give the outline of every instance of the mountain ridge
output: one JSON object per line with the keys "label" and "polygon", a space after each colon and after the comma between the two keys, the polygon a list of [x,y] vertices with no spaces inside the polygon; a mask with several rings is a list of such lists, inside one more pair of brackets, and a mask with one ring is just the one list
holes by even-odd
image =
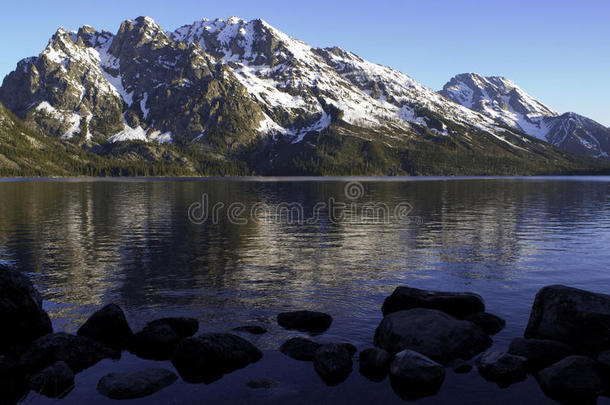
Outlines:
{"label": "mountain ridge", "polygon": [[122,21],[116,34],[86,26],[72,32],[59,28],[39,56],[23,59],[4,80],[0,89],[0,100],[32,129],[65,142],[72,142],[89,151],[129,149],[110,145],[126,142],[145,142],[153,149],[155,145],[172,144],[176,151],[191,156],[205,156],[205,166],[212,160],[234,164],[243,162],[255,173],[325,174],[330,173],[386,174],[489,173],[546,173],[558,168],[588,167],[595,164],[566,155],[547,144],[526,136],[521,131],[450,100],[394,69],[369,62],[350,52],[339,48],[316,48],[286,35],[261,19],[248,21],[237,18],[196,21],[167,33],[150,17]]}
{"label": "mountain ridge", "polygon": [[565,150],[581,155],[595,157],[610,158],[610,131],[601,124],[581,115],[571,112],[561,114],[552,110],[525,92],[515,83],[501,76],[483,76],[476,73],[463,73],[455,76],[438,92],[449,99],[475,111],[479,112],[515,130],[519,130],[529,135],[548,142]]}

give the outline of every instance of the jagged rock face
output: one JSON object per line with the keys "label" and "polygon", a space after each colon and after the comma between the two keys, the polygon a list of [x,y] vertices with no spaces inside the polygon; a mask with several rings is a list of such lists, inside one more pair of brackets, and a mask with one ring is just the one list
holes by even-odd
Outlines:
{"label": "jagged rock face", "polygon": [[502,77],[484,77],[474,73],[457,75],[448,82],[439,93],[451,100],[475,111],[480,112],[502,124],[548,142],[570,152],[587,156],[608,158],[610,153],[610,131],[595,121],[573,113],[558,114],[526,93],[510,80]]}
{"label": "jagged rock face", "polygon": [[[261,20],[246,21],[233,17],[227,20],[204,20],[167,32],[147,16],[123,22],[116,35],[84,26],[74,33],[59,29],[40,56],[21,61],[15,71],[6,77],[0,90],[0,102],[45,133],[66,138],[80,136],[88,141],[91,151],[105,150],[104,142],[132,140],[176,143],[180,147],[202,144],[202,152],[211,153],[219,159],[234,158],[255,161],[256,170],[268,173],[295,168],[294,162],[305,161],[303,171],[316,172],[332,166],[339,150],[330,150],[320,139],[326,136],[331,148],[338,148],[345,139],[357,139],[362,145],[344,147],[351,150],[345,161],[362,160],[363,171],[370,163],[363,160],[372,143],[388,152],[387,167],[383,173],[418,173],[421,169],[402,165],[405,150],[439,145],[485,156],[506,156],[510,159],[535,160],[557,154],[548,144],[531,140],[485,115],[450,100],[396,70],[369,62],[340,48],[314,48],[283,33]],[[330,159],[331,163],[319,163],[323,159]]]}

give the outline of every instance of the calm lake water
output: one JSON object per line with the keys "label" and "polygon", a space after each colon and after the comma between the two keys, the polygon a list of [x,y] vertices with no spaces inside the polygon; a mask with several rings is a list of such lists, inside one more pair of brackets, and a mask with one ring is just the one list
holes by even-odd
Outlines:
{"label": "calm lake water", "polygon": [[[276,350],[285,339],[299,334],[278,328],[274,319],[279,311],[306,308],[330,313],[335,319],[329,331],[315,338],[321,341],[348,341],[363,349],[372,345],[374,330],[382,318],[380,309],[384,298],[398,285],[444,290],[472,291],[484,296],[488,310],[506,319],[507,327],[494,338],[496,348],[505,350],[513,337],[522,336],[536,291],[545,285],[560,283],[604,293],[610,293],[610,177],[578,177],[574,178],[374,179],[103,180],[0,181],[0,260],[28,273],[42,293],[56,330],[74,332],[95,309],[114,301],[123,307],[134,330],[158,316],[191,316],[200,319],[200,331],[228,331],[243,324],[258,323],[270,330],[260,338],[244,335],[266,353],[261,361],[209,385],[192,385],[181,381],[151,397],[125,403],[143,404],[260,403],[403,403],[386,380],[378,384],[367,380],[355,369],[346,382],[336,387],[325,387],[309,363],[292,360]],[[533,377],[504,389],[483,380],[476,371],[461,376],[449,371],[439,394],[417,401],[423,404],[553,403],[543,395]],[[170,363],[141,360],[125,352],[120,361],[106,360],[77,376],[76,388],[59,404],[102,404],[111,402],[95,392],[98,378],[110,372],[132,370],[151,365],[173,368]],[[271,390],[252,390],[245,385],[251,378],[276,378],[281,387]],[[24,402],[44,405],[53,401],[30,393]]]}

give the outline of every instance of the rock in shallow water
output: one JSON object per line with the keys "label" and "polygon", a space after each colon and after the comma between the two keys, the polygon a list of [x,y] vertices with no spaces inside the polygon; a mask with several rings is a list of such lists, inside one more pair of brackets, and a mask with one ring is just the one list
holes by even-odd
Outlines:
{"label": "rock in shallow water", "polygon": [[90,338],[98,341],[110,347],[121,349],[126,348],[133,333],[125,317],[123,310],[117,304],[109,304],[94,313],[77,331],[77,335]]}
{"label": "rock in shallow water", "polygon": [[572,355],[542,370],[535,375],[543,391],[550,397],[564,404],[595,404],[597,398],[603,391],[603,385],[595,361],[589,358],[582,356]]}
{"label": "rock in shallow water", "polygon": [[199,328],[199,324],[198,320],[194,318],[176,317],[170,317],[166,318],[163,318],[152,321],[147,324],[146,327],[154,328],[162,326],[167,326],[171,328],[180,338],[184,338],[193,336],[197,332]]}
{"label": "rock in shallow water", "polygon": [[360,370],[361,374],[371,380],[376,381],[380,381],[385,378],[389,371],[390,364],[393,358],[393,356],[384,349],[376,348],[369,348],[360,352],[359,358]]}
{"label": "rock in shallow water", "polygon": [[103,395],[113,399],[119,400],[141,398],[151,395],[172,384],[177,380],[178,376],[169,370],[158,368],[150,368],[130,373],[113,373],[102,377],[98,383],[97,390]]}
{"label": "rock in shallow water", "polygon": [[23,353],[18,362],[19,369],[26,373],[33,373],[60,361],[66,362],[73,372],[77,373],[96,364],[101,360],[107,358],[116,358],[120,357],[120,352],[110,348],[93,339],[80,336],[70,335],[66,333],[61,332],[47,335],[38,339]]}
{"label": "rock in shallow water", "polygon": [[315,352],[313,361],[315,370],[325,383],[331,386],[336,385],[346,380],[353,368],[352,356],[344,344],[326,344],[319,347]]}
{"label": "rock in shallow water", "polygon": [[62,361],[59,361],[35,374],[34,376],[30,378],[28,384],[31,389],[43,395],[53,398],[58,398],[66,395],[74,388],[74,375],[68,364]]}
{"label": "rock in shallow water", "polygon": [[146,326],[143,330],[136,333],[130,340],[129,347],[129,351],[139,357],[154,360],[169,360],[182,338],[168,324],[156,324],[152,326]]}
{"label": "rock in shallow water", "polygon": [[259,378],[261,379],[257,379],[248,381],[246,385],[250,388],[255,389],[268,389],[275,388],[279,387],[279,383],[275,380],[270,378]]}
{"label": "rock in shallow water", "polygon": [[52,332],[51,322],[47,314],[42,308],[42,299],[39,293],[25,275],[15,270],[0,264],[0,323],[2,331],[0,335],[0,354],[6,353],[9,348],[16,344],[26,344],[41,336]]}
{"label": "rock in shallow water", "polygon": [[332,322],[332,317],[326,313],[304,310],[299,311],[295,311],[280,313],[277,317],[277,321],[279,325],[287,329],[290,329],[314,333],[319,333],[323,332],[329,328]]}
{"label": "rock in shallow water", "polygon": [[458,358],[469,359],[491,346],[493,340],[476,326],[470,322],[459,320],[443,312],[436,310],[419,308],[406,311],[394,312],[384,318],[375,332],[375,345],[384,349],[391,353],[396,353],[406,349],[418,352],[438,362],[445,363]]}
{"label": "rock in shallow water", "polygon": [[493,314],[485,312],[478,312],[480,313],[471,314],[464,319],[473,323],[477,326],[487,334],[490,335],[494,335],[501,331],[505,327],[506,323],[503,319]]}
{"label": "rock in shallow water", "polygon": [[484,312],[485,308],[484,302],[480,296],[476,294],[467,292],[448,292],[425,290],[404,286],[400,286],[395,289],[393,293],[385,299],[382,308],[384,316],[395,312],[419,308],[435,309],[447,313],[459,319],[461,319],[473,313]]}
{"label": "rock in shallow water", "polygon": [[287,340],[280,347],[280,351],[284,354],[296,360],[307,361],[313,361],[316,350],[322,345],[318,343],[304,338],[299,337],[295,337]]}
{"label": "rock in shallow water", "polygon": [[443,366],[437,363],[420,353],[410,350],[405,350],[396,354],[396,355],[390,366],[390,381],[395,392],[402,398],[406,400],[414,400],[426,396],[433,395],[440,389],[445,377],[445,371]]}
{"label": "rock in shallow water", "polygon": [[511,341],[508,352],[517,355],[527,358],[529,370],[539,370],[557,362],[573,354],[572,348],[568,345],[563,343],[550,340],[540,339],[532,339],[516,338]]}
{"label": "rock in shallow water", "polygon": [[513,383],[525,380],[527,373],[527,359],[524,357],[498,351],[494,351],[483,354],[477,361],[477,364],[480,375],[487,380],[495,382],[502,386],[507,386]]}
{"label": "rock in shallow water", "polygon": [[246,340],[236,335],[224,333],[208,333],[182,340],[178,345],[171,359],[172,363],[184,380],[193,383],[210,383],[219,379],[224,375],[259,360],[263,357],[262,352]]}
{"label": "rock in shallow water", "polygon": [[590,353],[610,348],[610,295],[600,294],[560,285],[553,285],[542,288],[536,295],[525,334],[525,338],[535,338],[555,340],[570,344],[577,352]]}

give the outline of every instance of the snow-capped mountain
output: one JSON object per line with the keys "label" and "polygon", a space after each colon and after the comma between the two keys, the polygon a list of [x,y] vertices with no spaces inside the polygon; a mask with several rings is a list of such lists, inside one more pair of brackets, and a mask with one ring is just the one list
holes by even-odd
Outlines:
{"label": "snow-capped mountain", "polygon": [[486,77],[473,73],[455,75],[439,93],[447,98],[473,110],[480,112],[500,123],[514,129],[519,130],[531,136],[544,140],[573,153],[596,157],[610,157],[610,131],[597,122],[574,113],[559,114],[526,93],[513,82],[505,78],[496,76]]}
{"label": "snow-capped mountain", "polygon": [[[285,34],[262,20],[248,21],[236,18],[197,21],[167,33],[149,16],[123,21],[116,34],[84,26],[74,32],[58,29],[39,56],[22,60],[4,80],[0,89],[0,101],[32,127],[44,133],[97,150],[122,141],[141,141],[149,144],[170,143],[183,152],[195,148],[208,159],[245,161],[254,170],[265,172],[298,168],[297,172],[322,172],[352,165],[367,173],[373,165],[379,173],[414,173],[434,171],[440,166],[445,173],[453,172],[447,158],[464,168],[479,158],[477,165],[513,173],[504,162],[515,161],[536,168],[542,156],[548,163],[564,159],[548,144],[533,140],[512,129],[521,129],[475,108],[473,96],[470,103],[454,102],[396,70],[370,62],[340,48],[315,48]],[[525,110],[536,100],[528,100],[515,109],[533,117],[531,125],[537,125],[534,116],[555,114],[540,104],[533,111]]]}

